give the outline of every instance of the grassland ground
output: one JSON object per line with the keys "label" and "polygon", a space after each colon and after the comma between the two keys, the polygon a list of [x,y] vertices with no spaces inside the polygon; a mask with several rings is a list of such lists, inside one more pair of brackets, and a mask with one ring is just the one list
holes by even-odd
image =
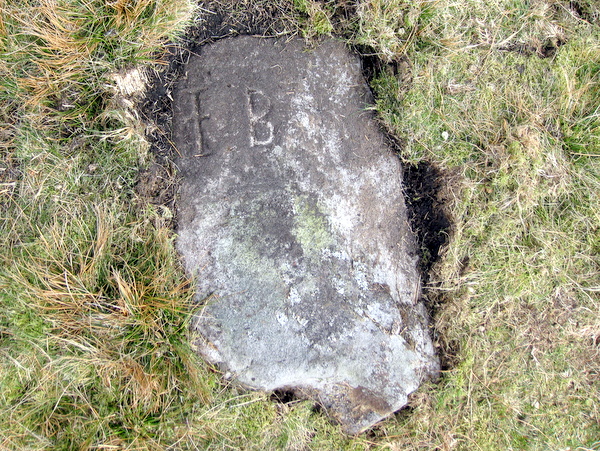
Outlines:
{"label": "grassland ground", "polygon": [[[600,448],[600,7],[595,0],[404,1],[400,0],[218,0],[193,4],[186,0],[0,0],[0,413],[0,449],[465,449],[589,450]],[[302,34],[310,44],[332,33],[372,60],[370,80],[382,125],[402,144],[400,156],[407,167],[432,167],[443,180],[434,200],[451,221],[446,243],[430,270],[426,293],[433,308],[432,331],[447,366],[440,380],[422,387],[405,409],[370,432],[347,438],[310,401],[273,402],[267,394],[245,393],[223,382],[218,373],[194,356],[186,337],[194,286],[181,269],[174,248],[172,191],[164,181],[176,177],[168,156],[168,116],[161,115],[175,72],[164,71],[169,52],[185,57],[185,48],[210,40],[217,29],[219,36],[247,32],[268,35]],[[163,90],[143,107],[144,74],[157,74]]]}

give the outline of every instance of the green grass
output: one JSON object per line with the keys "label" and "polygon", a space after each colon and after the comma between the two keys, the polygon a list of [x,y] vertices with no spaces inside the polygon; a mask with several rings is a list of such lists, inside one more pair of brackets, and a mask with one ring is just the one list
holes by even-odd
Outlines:
{"label": "green grass", "polygon": [[[434,322],[442,341],[457,353],[458,365],[449,371],[426,405],[407,422],[414,438],[425,432],[415,423],[427,419],[429,431],[441,436],[435,446],[475,449],[553,449],[594,445],[600,438],[598,418],[598,299],[599,266],[598,247],[600,216],[598,139],[600,83],[600,28],[566,13],[566,4],[540,2],[528,8],[524,2],[471,2],[460,8],[438,2],[435,15],[425,26],[411,56],[413,82],[407,89],[393,75],[382,73],[374,84],[379,95],[377,107],[386,126],[406,141],[403,157],[410,164],[425,159],[445,170],[450,183],[445,194],[454,224],[447,249],[436,269],[432,290],[445,300]],[[566,41],[552,57],[542,59],[543,47],[558,41]]]}
{"label": "green grass", "polygon": [[[269,7],[286,12],[288,28],[312,40],[334,32],[403,69],[398,73],[384,68],[373,80],[381,122],[406,144],[401,155],[406,164],[433,163],[444,173],[443,199],[453,224],[448,243],[431,276],[428,296],[439,305],[433,323],[436,341],[452,363],[439,382],[425,385],[411,400],[411,408],[386,421],[372,433],[348,438],[308,401],[276,404],[265,394],[239,392],[193,354],[187,332],[194,286],[179,266],[168,209],[151,205],[135,191],[139,173],[153,161],[135,105],[137,95],[121,83],[134,65],[156,66],[162,44],[177,38],[193,20],[195,7],[186,0],[99,1],[0,0],[0,388],[0,449],[321,449],[528,450],[600,448],[600,319],[600,8],[595,1],[503,0],[434,1],[364,0],[354,9],[351,1],[278,0]],[[240,5],[228,0],[202,4],[203,9],[220,8],[267,9],[263,0],[246,0]]]}

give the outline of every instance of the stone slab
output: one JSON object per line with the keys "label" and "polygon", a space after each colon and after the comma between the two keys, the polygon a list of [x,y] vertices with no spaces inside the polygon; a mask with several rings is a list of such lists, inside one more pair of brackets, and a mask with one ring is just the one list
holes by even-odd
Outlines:
{"label": "stone slab", "polygon": [[178,247],[187,270],[195,277],[201,310],[194,319],[198,352],[246,387],[263,390],[289,390],[317,401],[351,433],[358,433],[404,406],[408,396],[423,380],[436,375],[440,368],[428,333],[425,309],[419,302],[420,290],[413,235],[408,225],[402,191],[400,162],[387,146],[370,109],[372,98],[362,75],[359,59],[349,53],[343,44],[329,39],[308,52],[302,40],[266,39],[245,36],[224,40],[202,47],[200,54],[191,57],[174,97],[174,140],[181,156],[178,163],[182,178],[178,217]]}

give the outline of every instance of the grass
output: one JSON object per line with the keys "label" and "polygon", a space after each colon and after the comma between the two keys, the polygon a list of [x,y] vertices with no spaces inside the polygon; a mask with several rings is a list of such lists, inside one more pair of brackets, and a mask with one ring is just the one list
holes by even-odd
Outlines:
{"label": "grass", "polygon": [[[375,82],[378,98],[378,109],[386,126],[406,141],[403,158],[410,164],[426,159],[446,171],[451,181],[445,194],[454,224],[448,247],[434,277],[431,296],[443,296],[444,302],[435,321],[441,341],[455,352],[458,361],[427,401],[405,424],[432,427],[426,435],[439,435],[436,447],[478,449],[558,449],[596,446],[600,435],[598,419],[598,278],[599,200],[598,119],[600,50],[598,25],[580,19],[561,3],[472,2],[461,8],[437,3],[435,13],[413,44],[416,50],[411,56],[413,82],[408,88],[398,83],[397,77],[383,73]],[[424,431],[418,428],[410,430],[415,439]]]}
{"label": "grass", "polygon": [[[137,93],[123,83],[135,76],[134,66],[156,67],[162,44],[179,37],[198,9],[188,1],[0,0],[0,290],[0,449],[466,449],[565,449],[600,449],[599,351],[600,227],[600,7],[593,1],[570,2],[555,0],[434,1],[366,0],[361,2],[304,0],[271,2],[269,9],[285,11],[287,27],[311,39],[334,32],[387,62],[372,82],[382,123],[406,144],[401,155],[406,164],[432,163],[444,173],[445,188],[440,195],[453,223],[447,246],[432,272],[427,296],[437,307],[433,323],[436,340],[449,365],[440,381],[423,387],[411,400],[410,407],[368,434],[347,438],[308,402],[273,403],[266,394],[241,392],[196,358],[188,342],[187,327],[192,310],[193,285],[178,265],[169,209],[151,204],[135,190],[140,171],[154,162],[135,106]],[[242,14],[235,2],[223,1],[200,4],[202,12],[216,7]],[[258,0],[244,2],[244,15],[266,5]]]}

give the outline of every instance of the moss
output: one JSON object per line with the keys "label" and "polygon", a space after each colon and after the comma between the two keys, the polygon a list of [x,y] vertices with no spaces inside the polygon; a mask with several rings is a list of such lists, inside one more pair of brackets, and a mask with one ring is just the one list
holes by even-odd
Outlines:
{"label": "moss", "polygon": [[294,204],[295,216],[294,220],[295,224],[293,230],[294,235],[300,244],[305,254],[312,257],[316,256],[324,249],[331,245],[333,241],[330,231],[330,227],[328,222],[316,203],[304,195],[304,197],[295,198]]}

